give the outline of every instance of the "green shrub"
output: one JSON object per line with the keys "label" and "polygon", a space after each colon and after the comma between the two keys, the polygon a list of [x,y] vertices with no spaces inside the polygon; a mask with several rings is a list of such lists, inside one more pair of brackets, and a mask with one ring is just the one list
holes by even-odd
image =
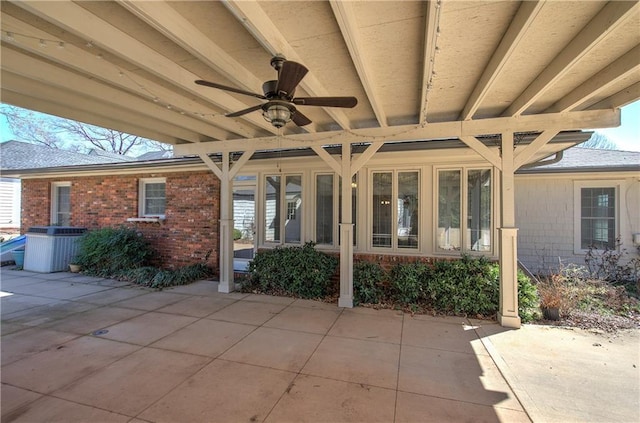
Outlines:
{"label": "green shrub", "polygon": [[524,323],[532,321],[536,319],[538,314],[537,309],[539,303],[539,299],[536,287],[528,277],[520,270],[518,270],[518,309],[520,318]]}
{"label": "green shrub", "polygon": [[134,230],[124,227],[106,227],[88,232],[79,239],[78,252],[73,261],[80,265],[85,273],[97,276],[106,277],[118,276],[121,272],[144,266],[153,252],[145,239]]}
{"label": "green shrub", "polygon": [[426,282],[431,278],[431,267],[423,263],[416,262],[414,263],[398,264],[392,268],[390,278],[390,291],[393,300],[403,305],[416,304],[420,304],[425,297],[425,289]]}
{"label": "green shrub", "polygon": [[324,297],[330,292],[331,278],[335,271],[338,263],[338,259],[316,250],[312,241],[301,247],[278,247],[271,250],[259,251],[249,265],[249,277],[247,282],[250,286],[243,288],[278,295],[293,295],[303,298],[319,298]]}
{"label": "green shrub", "polygon": [[175,270],[166,270],[148,266],[136,268],[123,273],[122,277],[131,282],[140,285],[160,289],[172,286],[185,285],[208,276],[211,273],[209,268],[203,263],[186,266]]}
{"label": "green shrub", "polygon": [[425,289],[430,306],[438,311],[472,315],[492,315],[498,310],[499,283],[499,270],[497,266],[491,263],[485,258],[471,258],[465,255],[461,260],[451,261],[439,261],[435,263],[431,277]]}
{"label": "green shrub", "polygon": [[234,228],[233,231],[233,237],[234,241],[236,240],[240,240],[242,237],[242,231],[238,229]]}
{"label": "green shrub", "polygon": [[383,284],[386,279],[386,273],[382,267],[377,263],[365,262],[356,262],[353,268],[353,297],[354,305],[358,305],[364,303],[380,303],[384,297],[384,288]]}

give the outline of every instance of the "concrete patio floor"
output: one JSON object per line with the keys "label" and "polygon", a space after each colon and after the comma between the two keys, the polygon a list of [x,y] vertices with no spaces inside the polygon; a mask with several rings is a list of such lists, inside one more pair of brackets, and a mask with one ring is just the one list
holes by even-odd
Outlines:
{"label": "concrete patio floor", "polygon": [[[616,421],[638,421],[638,390],[637,367],[638,333],[599,348],[589,347],[589,335],[575,344],[576,336],[585,334],[556,329],[529,327],[516,331],[506,330],[490,322],[403,314],[397,311],[360,308],[338,309],[334,304],[280,297],[217,293],[217,282],[203,281],[158,292],[118,282],[68,273],[41,274],[3,269],[0,274],[2,287],[2,422],[374,422],[440,422],[445,421],[510,422],[577,420],[603,421],[603,414]],[[597,363],[601,372],[614,371],[599,389],[618,386],[599,399],[591,396],[588,383],[574,390],[574,367]],[[564,347],[547,347],[548,333],[572,338]],[[549,395],[539,380],[548,375],[563,390]],[[583,355],[588,348],[587,363],[562,357],[571,366],[553,362],[561,354]],[[616,410],[608,413],[598,401],[616,400]],[[577,403],[566,405],[558,394],[577,397]],[[602,360],[611,360],[611,366],[603,371]],[[591,371],[583,379],[595,376]]]}

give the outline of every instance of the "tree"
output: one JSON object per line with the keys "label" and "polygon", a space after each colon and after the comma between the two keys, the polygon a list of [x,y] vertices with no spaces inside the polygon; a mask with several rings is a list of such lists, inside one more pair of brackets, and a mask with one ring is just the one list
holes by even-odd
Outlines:
{"label": "tree", "polygon": [[617,144],[611,140],[604,135],[595,131],[590,138],[590,139],[577,146],[584,148],[598,149],[617,150]]}
{"label": "tree", "polygon": [[80,122],[44,114],[4,104],[0,108],[0,114],[5,117],[12,132],[22,141],[44,145],[48,147],[80,152],[86,152],[94,148],[104,151],[124,155],[138,155],[147,151],[160,150],[170,150],[171,146],[133,135]]}

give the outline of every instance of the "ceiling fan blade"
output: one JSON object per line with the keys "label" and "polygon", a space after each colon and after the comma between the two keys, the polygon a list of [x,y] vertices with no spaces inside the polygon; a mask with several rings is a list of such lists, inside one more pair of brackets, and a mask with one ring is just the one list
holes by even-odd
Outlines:
{"label": "ceiling fan blade", "polygon": [[227,117],[238,117],[262,108],[262,105],[256,105],[239,111],[226,114],[224,115]]}
{"label": "ceiling fan blade", "polygon": [[276,93],[285,93],[290,99],[295,89],[308,71],[306,67],[296,62],[290,61],[284,61],[280,70],[276,89]]}
{"label": "ceiling fan blade", "polygon": [[298,126],[304,126],[309,124],[313,122],[306,116],[299,111],[297,110],[293,113],[292,118],[293,122]]}
{"label": "ceiling fan blade", "polygon": [[215,88],[236,93],[254,97],[261,99],[266,99],[265,95],[250,92],[232,87],[230,87],[216,83],[203,80],[196,80],[195,83],[199,85]]}
{"label": "ceiling fan blade", "polygon": [[298,97],[293,99],[293,104],[299,105],[329,107],[354,108],[357,104],[357,99],[354,97]]}

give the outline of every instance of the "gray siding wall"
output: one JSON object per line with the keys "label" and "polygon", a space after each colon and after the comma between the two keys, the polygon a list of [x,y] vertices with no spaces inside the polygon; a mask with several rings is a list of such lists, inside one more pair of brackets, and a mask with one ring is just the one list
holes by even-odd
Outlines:
{"label": "gray siding wall", "polygon": [[627,251],[626,260],[638,257],[638,249],[633,243],[633,233],[640,233],[640,182],[638,177],[627,174],[617,175],[610,173],[599,174],[545,175],[517,175],[515,189],[516,217],[516,225],[519,229],[518,234],[518,258],[532,273],[545,274],[557,271],[561,264],[566,265],[571,263],[585,265],[585,252],[574,250],[574,238],[579,220],[575,218],[574,199],[576,183],[584,182],[589,183],[607,181],[614,185],[619,183],[618,198],[618,231],[624,247]]}

